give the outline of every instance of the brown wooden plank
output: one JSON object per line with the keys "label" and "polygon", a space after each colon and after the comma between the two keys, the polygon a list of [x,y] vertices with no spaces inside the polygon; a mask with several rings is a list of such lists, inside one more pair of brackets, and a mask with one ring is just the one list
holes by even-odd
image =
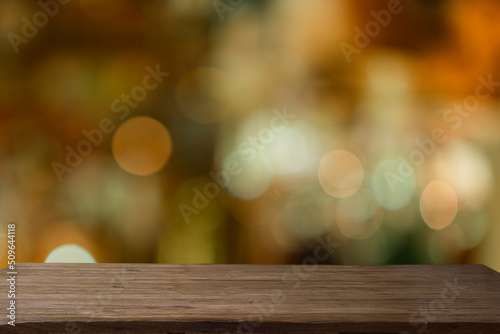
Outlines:
{"label": "brown wooden plank", "polygon": [[226,265],[110,264],[53,264],[23,263],[16,266],[16,327],[8,325],[7,310],[8,302],[7,268],[3,269],[0,284],[0,298],[4,313],[0,319],[0,332],[33,333],[104,333],[108,332],[139,333],[397,333],[404,331],[430,333],[500,333],[500,274],[482,265],[350,266]]}

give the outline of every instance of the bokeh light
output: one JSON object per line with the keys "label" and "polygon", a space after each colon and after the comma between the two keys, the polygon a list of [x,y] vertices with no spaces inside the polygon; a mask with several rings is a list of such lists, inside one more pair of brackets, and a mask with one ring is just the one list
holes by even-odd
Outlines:
{"label": "bokeh light", "polygon": [[113,155],[116,161],[123,169],[132,174],[143,176],[152,174],[163,168],[170,156],[172,149],[172,145],[169,133],[163,125],[153,118],[141,116],[130,119],[121,125],[116,131],[114,135],[112,145]]}
{"label": "bokeh light", "polygon": [[420,200],[420,210],[422,217],[427,225],[433,229],[439,230],[448,226],[453,220],[457,212],[458,206],[457,196],[455,190],[448,184],[439,180],[435,180],[428,184],[423,191]]}
{"label": "bokeh light", "polygon": [[44,262],[47,263],[96,263],[96,262],[92,255],[86,250],[82,247],[76,244],[66,244],[58,247],[51,251],[47,257]]}
{"label": "bokeh light", "polygon": [[491,164],[486,156],[479,148],[472,144],[461,141],[455,141],[446,147],[436,164],[436,176],[451,185],[455,190],[459,199],[466,205],[476,209],[482,206],[489,197],[491,193],[493,185],[493,174]]}
{"label": "bokeh light", "polygon": [[50,252],[62,245],[67,244],[76,244],[88,251],[97,259],[101,261],[112,259],[114,251],[110,250],[104,255],[99,245],[91,237],[91,236],[79,222],[68,220],[64,220],[48,224],[44,230],[39,232],[39,238],[37,238],[34,244],[37,250],[33,260],[43,262]]}
{"label": "bokeh light", "polygon": [[322,158],[318,171],[318,177],[321,185],[325,192],[332,196],[340,198],[351,196],[361,187],[364,175],[364,170],[360,160],[352,153],[346,150],[335,150],[328,153]]}
{"label": "bokeh light", "polygon": [[261,155],[266,167],[275,174],[282,175],[287,175],[294,174],[301,171],[308,159],[308,155],[309,153],[307,140],[300,132],[290,127],[284,127],[281,131],[273,134],[273,138],[263,151]]}
{"label": "bokeh light", "polygon": [[372,175],[372,189],[375,197],[382,207],[391,210],[395,210],[400,209],[407,205],[414,195],[416,185],[415,176],[407,171],[403,162],[391,159],[387,160],[383,160],[377,164]]}
{"label": "bokeh light", "polygon": [[253,199],[261,195],[271,186],[273,175],[265,165],[260,157],[255,154],[252,158],[237,151],[229,155],[222,165],[235,172],[229,177],[227,188],[232,195],[242,199],[248,200]]}

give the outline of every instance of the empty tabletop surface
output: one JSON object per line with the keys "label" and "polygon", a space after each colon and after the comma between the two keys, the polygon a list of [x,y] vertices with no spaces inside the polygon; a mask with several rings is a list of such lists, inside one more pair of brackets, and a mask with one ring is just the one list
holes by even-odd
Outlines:
{"label": "empty tabletop surface", "polygon": [[[0,284],[0,297],[5,315],[0,318],[0,332],[33,333],[105,333],[109,332],[138,333],[468,333],[500,333],[500,274],[482,265],[415,265],[367,266],[304,265],[122,264],[79,264],[21,263],[16,265],[14,276],[8,268],[3,269]],[[15,300],[15,326],[9,325],[8,311],[10,300]],[[7,297],[13,277],[15,282],[15,299]]]}

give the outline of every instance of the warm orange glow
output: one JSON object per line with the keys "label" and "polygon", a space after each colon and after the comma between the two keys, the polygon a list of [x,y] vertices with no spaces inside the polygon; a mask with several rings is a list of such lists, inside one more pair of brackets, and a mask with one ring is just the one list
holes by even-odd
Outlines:
{"label": "warm orange glow", "polygon": [[341,198],[353,195],[360,187],[362,183],[364,174],[363,166],[358,158],[350,152],[345,150],[336,150],[330,152],[322,158],[318,171],[319,182],[326,193],[332,196]]}
{"label": "warm orange glow", "polygon": [[36,247],[37,251],[34,255],[33,260],[35,262],[44,262],[47,256],[56,248],[65,244],[76,244],[90,252],[96,258],[101,258],[101,253],[99,249],[92,240],[91,236],[78,227],[77,223],[70,221],[65,221],[56,223],[49,226],[39,234],[39,240],[37,240]]}
{"label": "warm orange glow", "polygon": [[123,169],[132,174],[143,176],[152,174],[160,170],[166,163],[171,153],[172,147],[170,136],[165,127],[159,122],[149,117],[135,117],[122,124],[115,133],[112,144],[113,155],[116,161]]}
{"label": "warm orange glow", "polygon": [[422,217],[427,225],[432,228],[438,230],[445,228],[452,222],[457,212],[458,206],[457,196],[455,190],[448,184],[442,181],[433,181],[428,184],[422,193],[420,201],[420,210]]}

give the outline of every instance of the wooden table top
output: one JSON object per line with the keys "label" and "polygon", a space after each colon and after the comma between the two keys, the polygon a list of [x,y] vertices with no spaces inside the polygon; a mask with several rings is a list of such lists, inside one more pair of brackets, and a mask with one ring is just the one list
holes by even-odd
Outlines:
{"label": "wooden table top", "polygon": [[412,265],[396,266],[210,265],[138,264],[80,264],[22,263],[16,265],[15,286],[15,327],[8,324],[8,268],[3,269],[0,281],[0,299],[4,314],[0,318],[0,332],[33,333],[334,333],[500,333],[500,274],[482,265]]}

